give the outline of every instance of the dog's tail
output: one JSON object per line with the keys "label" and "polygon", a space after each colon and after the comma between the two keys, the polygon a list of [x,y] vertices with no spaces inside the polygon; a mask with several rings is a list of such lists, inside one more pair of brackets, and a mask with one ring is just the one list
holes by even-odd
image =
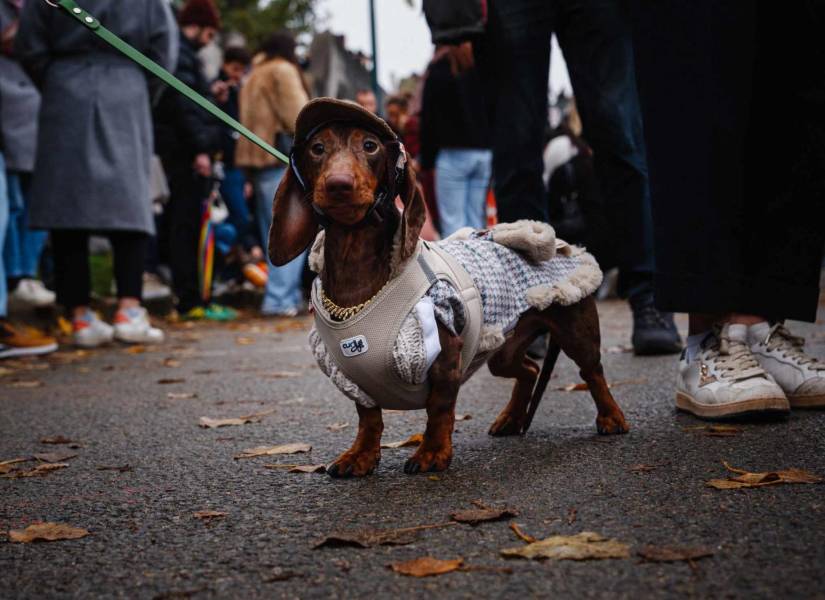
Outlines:
{"label": "dog's tail", "polygon": [[529,403],[527,415],[521,430],[522,435],[526,433],[530,427],[539,404],[541,401],[545,392],[561,350],[559,345],[553,341],[552,337],[548,337],[548,343],[547,352]]}

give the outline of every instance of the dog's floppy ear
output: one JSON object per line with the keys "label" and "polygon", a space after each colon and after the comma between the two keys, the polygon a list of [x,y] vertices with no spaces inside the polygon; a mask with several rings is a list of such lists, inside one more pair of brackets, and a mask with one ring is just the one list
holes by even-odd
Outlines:
{"label": "dog's floppy ear", "polygon": [[401,238],[400,259],[404,261],[415,253],[421,231],[426,219],[426,210],[421,187],[417,180],[416,174],[412,164],[411,157],[404,151],[406,160],[404,178],[398,191],[402,202],[404,210],[401,219]]}
{"label": "dog's floppy ear", "polygon": [[318,226],[313,210],[309,202],[304,199],[305,193],[291,168],[287,168],[276,193],[273,202],[271,227],[269,231],[268,252],[270,260],[275,266],[283,266],[295,258],[311,244],[317,234]]}

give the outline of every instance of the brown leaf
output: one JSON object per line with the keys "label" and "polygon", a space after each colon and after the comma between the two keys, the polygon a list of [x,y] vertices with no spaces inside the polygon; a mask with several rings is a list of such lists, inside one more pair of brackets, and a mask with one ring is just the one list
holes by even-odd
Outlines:
{"label": "brown leaf", "polygon": [[346,422],[339,422],[327,426],[327,429],[332,432],[336,432],[344,429],[350,426],[350,423]]}
{"label": "brown leaf", "polygon": [[270,379],[280,379],[297,377],[302,375],[302,373],[294,371],[278,371],[280,372],[265,373],[261,375],[263,378]]}
{"label": "brown leaf", "polygon": [[414,577],[423,577],[439,575],[455,571],[462,567],[464,560],[460,558],[447,560],[437,559],[430,556],[425,556],[408,561],[392,563],[388,565],[393,571],[402,575]]}
{"label": "brown leaf", "polygon": [[527,543],[533,543],[539,540],[531,535],[527,534],[521,530],[520,526],[514,522],[509,523],[509,527],[515,534],[518,538]]}
{"label": "brown leaf", "polygon": [[636,553],[646,561],[651,562],[666,562],[691,561],[707,557],[713,556],[714,552],[711,548],[705,547],[697,547],[663,546],[647,545],[638,550]]}
{"label": "brown leaf", "polygon": [[468,414],[456,414],[455,417],[455,421],[465,421],[470,420],[472,419],[472,415]]}
{"label": "brown leaf", "polygon": [[326,465],[312,465],[284,464],[276,463],[274,464],[265,464],[263,468],[272,469],[277,469],[286,470],[290,473],[326,473]]}
{"label": "brown leaf", "polygon": [[714,424],[712,425],[702,425],[686,428],[685,431],[697,432],[710,437],[733,437],[744,431],[743,428],[731,425],[719,424]]}
{"label": "brown leaf", "polygon": [[199,420],[199,426],[205,428],[210,428],[210,429],[228,426],[235,426],[260,422],[263,417],[273,413],[274,409],[261,412],[236,418],[214,419],[207,417],[201,417]]}
{"label": "brown leaf", "polygon": [[512,518],[518,516],[518,512],[513,509],[507,508],[502,509],[484,508],[479,509],[470,509],[457,512],[451,514],[451,518],[455,521],[472,525],[477,525],[483,522],[496,521]]}
{"label": "brown leaf", "polygon": [[577,515],[577,509],[576,507],[572,507],[568,510],[568,514],[567,518],[568,524],[572,524],[576,521]]}
{"label": "brown leaf", "polygon": [[142,345],[133,345],[124,350],[125,353],[130,354],[141,354],[147,351],[146,347]]}
{"label": "brown leaf", "polygon": [[11,479],[35,477],[43,477],[54,471],[69,467],[69,465],[65,463],[58,463],[54,464],[50,463],[42,463],[31,469],[27,470],[15,470],[7,474],[2,475],[2,477]]}
{"label": "brown leaf", "polygon": [[193,399],[198,397],[198,394],[194,392],[167,392],[167,399],[174,400]]}
{"label": "brown leaf", "polygon": [[43,387],[44,383],[38,380],[17,380],[9,383],[8,387],[14,388],[27,389]]}
{"label": "brown leaf", "polygon": [[399,529],[386,529],[372,530],[368,529],[351,531],[336,532],[325,537],[314,545],[313,548],[330,547],[340,547],[344,546],[366,548],[381,545],[406,545],[415,542],[419,532],[428,529],[441,528],[456,525],[455,521],[441,524],[423,525]]}
{"label": "brown leaf", "polygon": [[23,530],[13,530],[9,532],[9,538],[10,542],[29,543],[39,541],[53,541],[77,539],[90,535],[88,530],[59,523],[45,522],[30,525]]}
{"label": "brown leaf", "polygon": [[176,368],[180,367],[182,363],[177,359],[170,357],[168,357],[163,360],[163,366],[169,368]]}
{"label": "brown leaf", "polygon": [[534,559],[578,560],[618,558],[626,558],[630,556],[629,546],[614,539],[608,539],[594,532],[582,532],[573,536],[553,536],[521,547],[511,548],[501,550],[501,554],[506,557]]}
{"label": "brown leaf", "polygon": [[203,510],[201,511],[197,511],[193,513],[193,517],[202,520],[209,521],[214,519],[218,519],[226,517],[229,513],[225,512],[209,510]]}
{"label": "brown leaf", "polygon": [[116,471],[121,473],[133,471],[133,467],[127,464],[120,466],[108,466],[104,465],[102,466],[97,466],[97,470],[102,471]]}
{"label": "brown leaf", "polygon": [[423,443],[423,433],[417,433],[402,441],[381,444],[381,449],[394,449],[404,447],[417,446]]}
{"label": "brown leaf", "polygon": [[255,344],[256,340],[254,338],[241,336],[236,338],[235,343],[238,345],[250,345]]}
{"label": "brown leaf", "polygon": [[649,464],[637,464],[632,466],[628,470],[631,472],[641,473],[644,472],[649,472],[654,470],[661,465]]}
{"label": "brown leaf", "polygon": [[0,366],[0,377],[3,377],[15,373],[15,370]]}
{"label": "brown leaf", "polygon": [[242,451],[242,453],[233,457],[236,459],[252,458],[262,456],[268,456],[286,454],[292,454],[309,452],[313,446],[305,443],[290,443],[276,446],[261,446]]}
{"label": "brown leaf", "polygon": [[157,383],[161,385],[166,385],[182,383],[186,381],[184,378],[162,378],[158,380],[157,379]]}
{"label": "brown leaf", "polygon": [[64,451],[64,452],[43,453],[39,453],[32,455],[39,461],[50,463],[60,463],[78,456],[78,454],[73,452]]}
{"label": "brown leaf", "polygon": [[45,444],[52,444],[57,445],[77,443],[75,441],[59,434],[58,436],[56,436],[41,438],[40,443]]}
{"label": "brown leaf", "polygon": [[262,575],[262,579],[264,583],[269,583],[285,581],[295,578],[303,578],[304,574],[303,573],[287,570],[280,567],[275,567],[269,574]]}
{"label": "brown leaf", "polygon": [[713,479],[706,482],[706,486],[724,490],[731,489],[762,487],[768,485],[802,483],[814,484],[824,482],[823,478],[804,470],[794,468],[772,472],[764,472],[754,473],[732,467],[728,463],[723,461],[723,465],[730,471],[738,475],[724,479]]}

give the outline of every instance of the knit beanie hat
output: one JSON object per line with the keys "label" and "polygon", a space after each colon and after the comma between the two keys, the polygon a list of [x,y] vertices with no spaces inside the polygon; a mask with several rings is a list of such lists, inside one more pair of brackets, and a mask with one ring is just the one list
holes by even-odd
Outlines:
{"label": "knit beanie hat", "polygon": [[178,21],[181,26],[191,25],[195,25],[203,27],[212,27],[219,30],[221,26],[221,21],[219,12],[213,0],[188,0],[179,13],[178,17]]}

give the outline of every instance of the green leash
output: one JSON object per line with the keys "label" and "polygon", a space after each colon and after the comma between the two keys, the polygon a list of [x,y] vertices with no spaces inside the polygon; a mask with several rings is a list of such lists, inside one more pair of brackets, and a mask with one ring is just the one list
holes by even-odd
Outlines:
{"label": "green leash", "polygon": [[59,8],[116,49],[170,86],[256,145],[288,165],[290,160],[284,155],[240,123],[227,114],[189,86],[181,81],[168,71],[108,30],[92,15],[78,6],[74,0],[44,0],[50,5]]}

